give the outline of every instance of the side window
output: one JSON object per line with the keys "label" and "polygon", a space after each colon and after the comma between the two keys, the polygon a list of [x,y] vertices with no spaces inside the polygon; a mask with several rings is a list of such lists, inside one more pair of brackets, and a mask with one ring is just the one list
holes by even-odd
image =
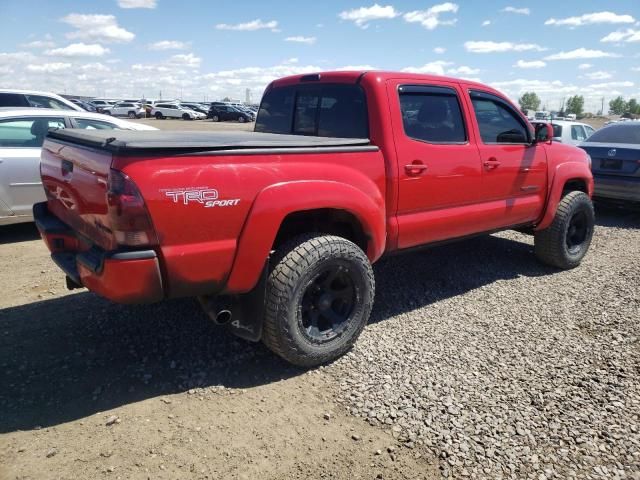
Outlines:
{"label": "side window", "polygon": [[407,136],[417,140],[433,143],[463,143],[467,140],[465,127],[461,110],[455,90],[446,87],[400,86],[399,91],[400,105],[404,130]]}
{"label": "side window", "polygon": [[0,147],[19,148],[28,148],[41,147],[49,128],[65,128],[64,118],[60,118],[32,117],[31,118],[8,119],[0,121]]}
{"label": "side window", "polygon": [[475,113],[481,137],[484,143],[527,143],[529,137],[528,130],[522,119],[505,103],[496,97],[488,94],[478,94],[471,91],[471,98]]}
{"label": "side window", "polygon": [[77,128],[86,129],[121,129],[116,126],[110,123],[97,120],[90,119],[84,118],[74,118]]}
{"label": "side window", "polygon": [[581,141],[586,140],[586,135],[582,126],[578,125],[572,125],[571,128],[571,138],[574,140]]}
{"label": "side window", "polygon": [[8,93],[0,93],[0,107],[28,107],[31,105],[27,101],[24,95],[20,94]]}
{"label": "side window", "polygon": [[26,95],[26,97],[31,106],[41,108],[49,108],[61,110],[72,110],[71,107],[56,99],[49,97],[37,95]]}
{"label": "side window", "polygon": [[584,126],[584,130],[585,128],[587,138],[591,136],[595,131],[596,130],[589,126]]}

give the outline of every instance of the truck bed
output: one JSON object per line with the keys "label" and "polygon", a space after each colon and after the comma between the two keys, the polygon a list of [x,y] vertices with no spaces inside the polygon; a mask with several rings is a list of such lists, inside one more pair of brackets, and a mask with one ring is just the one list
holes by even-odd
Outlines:
{"label": "truck bed", "polygon": [[340,149],[373,150],[378,149],[371,145],[369,139],[361,139],[292,135],[239,131],[223,132],[179,131],[161,131],[92,130],[78,129],[60,129],[49,131],[48,137],[61,141],[108,151],[119,155],[134,154],[146,154],[160,150],[176,153],[266,149]]}

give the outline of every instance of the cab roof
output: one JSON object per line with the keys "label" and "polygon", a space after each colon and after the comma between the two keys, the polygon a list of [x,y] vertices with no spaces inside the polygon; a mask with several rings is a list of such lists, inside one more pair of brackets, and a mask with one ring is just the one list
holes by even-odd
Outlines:
{"label": "cab roof", "polygon": [[311,84],[316,82],[325,83],[358,83],[365,77],[373,77],[383,82],[392,79],[401,79],[409,81],[418,81],[423,82],[427,81],[457,83],[480,88],[486,91],[494,93],[504,97],[504,94],[484,84],[469,80],[445,76],[403,72],[376,70],[350,70],[348,71],[328,71],[294,75],[286,77],[273,81],[271,86],[282,86],[300,83],[307,83]]}

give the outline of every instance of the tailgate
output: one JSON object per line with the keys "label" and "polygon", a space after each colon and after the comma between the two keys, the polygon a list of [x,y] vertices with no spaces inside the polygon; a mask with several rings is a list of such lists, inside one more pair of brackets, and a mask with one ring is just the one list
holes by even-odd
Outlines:
{"label": "tailgate", "polygon": [[46,193],[49,210],[83,237],[106,250],[116,249],[116,242],[109,224],[107,196],[107,185],[112,159],[111,153],[55,140],[47,137],[42,148],[41,161],[41,173],[43,185]]}
{"label": "tailgate", "polygon": [[583,144],[582,148],[592,157],[592,172],[596,175],[608,175],[623,176],[640,177],[640,148],[620,145],[600,146],[591,146],[587,144]]}

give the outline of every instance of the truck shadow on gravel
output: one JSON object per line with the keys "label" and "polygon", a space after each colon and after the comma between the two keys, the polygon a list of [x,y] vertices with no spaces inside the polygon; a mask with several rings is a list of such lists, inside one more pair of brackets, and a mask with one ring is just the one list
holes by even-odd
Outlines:
{"label": "truck shadow on gravel", "polygon": [[21,223],[12,225],[0,226],[0,244],[7,244],[35,240],[40,238],[39,232],[36,228],[34,223]]}
{"label": "truck shadow on gravel", "polygon": [[[247,388],[274,382],[301,374],[302,370],[290,366],[271,353],[263,346],[238,339],[210,322],[194,300],[170,301],[152,305],[126,306],[113,304],[90,293],[85,292],[0,310],[0,433],[51,426],[81,418],[126,404],[199,387],[218,386]],[[375,323],[501,280],[549,275],[558,271],[538,262],[533,253],[532,237],[517,235],[517,241],[497,236],[480,237],[466,241],[386,258],[375,265],[376,281],[376,301],[370,322]],[[597,215],[602,226],[638,225],[624,217],[609,213]]]}

